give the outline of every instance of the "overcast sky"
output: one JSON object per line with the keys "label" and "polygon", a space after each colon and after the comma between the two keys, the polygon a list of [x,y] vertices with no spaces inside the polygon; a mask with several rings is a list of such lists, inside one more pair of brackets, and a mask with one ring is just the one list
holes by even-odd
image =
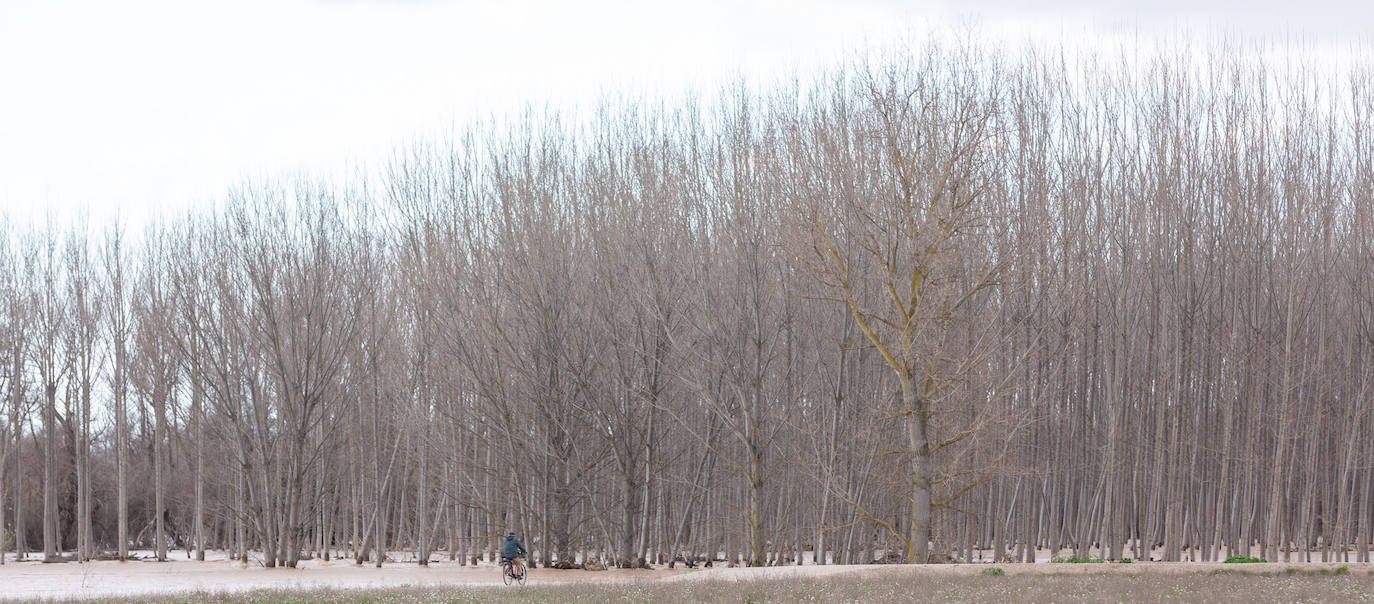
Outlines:
{"label": "overcast sky", "polygon": [[115,209],[136,221],[157,211],[175,211],[212,200],[245,177],[342,170],[349,162],[374,162],[407,137],[437,132],[448,124],[517,110],[527,102],[588,105],[606,90],[670,92],[743,75],[764,78],[832,63],[847,49],[944,24],[974,19],[987,34],[1012,38],[1117,36],[1219,29],[1247,35],[1300,36],[1336,46],[1371,40],[1374,12],[1367,3],[1314,0],[1302,2],[1241,1],[981,0],[921,2],[812,0],[713,2],[469,2],[395,1],[81,2],[0,0],[0,211],[26,221],[51,208],[64,215],[86,205],[97,222],[107,219]]}

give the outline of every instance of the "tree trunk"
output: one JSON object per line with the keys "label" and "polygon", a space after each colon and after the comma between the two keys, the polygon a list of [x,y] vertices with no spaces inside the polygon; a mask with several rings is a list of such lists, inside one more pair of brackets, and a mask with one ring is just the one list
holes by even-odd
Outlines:
{"label": "tree trunk", "polygon": [[123,340],[118,340],[116,344],[114,373],[115,431],[116,486],[117,510],[117,548],[119,560],[124,562],[129,556],[127,465],[128,430],[127,419],[127,361]]}
{"label": "tree trunk", "polygon": [[428,567],[429,563],[431,546],[427,520],[429,514],[428,509],[428,486],[427,482],[428,470],[428,438],[430,430],[430,416],[429,403],[426,397],[422,404],[424,408],[423,425],[420,431],[418,469],[417,518],[416,529],[419,533],[419,545],[418,549],[419,565]]}
{"label": "tree trunk", "polygon": [[155,522],[156,556],[159,561],[167,561],[167,544],[165,522],[166,511],[165,492],[165,464],[164,441],[166,437],[166,402],[161,395],[156,398],[155,403],[154,461],[155,477]]}
{"label": "tree trunk", "polygon": [[[13,477],[14,499],[12,511],[13,544],[17,562],[25,557],[24,545],[23,496],[22,479],[23,475],[22,458],[22,442],[23,424],[20,419],[20,407],[22,400],[22,383],[23,356],[22,339],[19,345],[10,349],[14,356],[11,360],[8,400],[9,400],[9,415],[0,421],[8,421],[10,429],[6,437],[13,437],[13,443],[6,441],[6,453],[14,457],[13,472],[6,475]],[[3,532],[4,518],[4,497],[0,494],[0,532]],[[0,558],[4,557],[3,546],[0,544]],[[8,461],[0,459],[0,469]],[[23,337],[19,334],[13,334],[15,338]],[[0,482],[6,477],[0,475]],[[0,484],[0,490],[6,488]]]}
{"label": "tree trunk", "polygon": [[45,386],[44,411],[44,424],[45,432],[43,444],[44,448],[43,489],[43,520],[44,560],[53,560],[57,558],[60,546],[57,542],[58,537],[57,516],[57,506],[55,484],[56,437],[57,433],[55,401],[57,385],[49,381]]}
{"label": "tree trunk", "polygon": [[238,468],[237,493],[237,508],[235,514],[235,541],[237,558],[242,564],[246,564],[248,560],[248,551],[246,518],[248,513],[247,492],[247,475],[244,467],[240,464]]}
{"label": "tree trunk", "polygon": [[195,451],[193,532],[195,544],[195,558],[199,561],[205,561],[204,506],[204,467],[205,463],[204,446],[205,436],[203,430],[204,416],[202,406],[201,382],[199,372],[194,366],[200,361],[196,359],[193,363],[191,388],[192,402],[191,419],[193,423],[194,445]]}
{"label": "tree trunk", "polygon": [[[90,457],[91,399],[90,367],[84,362],[80,390],[80,426],[78,430],[78,440],[76,460],[77,464],[78,496],[78,512],[77,527],[78,531],[77,556],[79,561],[84,562],[91,558],[92,552],[90,477],[89,461]],[[86,355],[92,354],[90,350],[85,350]]]}
{"label": "tree trunk", "polygon": [[1290,427],[1289,406],[1291,387],[1292,346],[1294,338],[1293,316],[1296,293],[1296,278],[1289,286],[1286,311],[1282,377],[1279,395],[1279,412],[1274,461],[1272,465],[1272,483],[1268,510],[1266,539],[1268,561],[1278,561],[1282,525],[1285,515],[1283,507],[1283,497],[1287,475],[1287,466],[1288,444]]}
{"label": "tree trunk", "polygon": [[931,530],[931,518],[932,498],[930,476],[932,471],[928,435],[927,411],[925,404],[916,391],[916,376],[910,372],[903,381],[902,395],[906,416],[906,425],[912,473],[911,512],[908,541],[907,562],[923,564],[928,562]]}
{"label": "tree trunk", "polygon": [[761,463],[758,458],[761,454],[756,444],[751,442],[749,448],[747,467],[748,491],[747,537],[750,554],[748,566],[763,566],[765,562],[765,556],[761,522],[760,507],[763,483]]}

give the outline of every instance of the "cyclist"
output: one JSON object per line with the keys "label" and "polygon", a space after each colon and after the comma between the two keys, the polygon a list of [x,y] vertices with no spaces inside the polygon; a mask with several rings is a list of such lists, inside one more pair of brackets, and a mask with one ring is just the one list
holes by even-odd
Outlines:
{"label": "cyclist", "polygon": [[518,576],[524,572],[523,562],[522,559],[526,555],[527,551],[523,544],[516,536],[514,531],[510,531],[503,539],[503,562],[510,563]]}

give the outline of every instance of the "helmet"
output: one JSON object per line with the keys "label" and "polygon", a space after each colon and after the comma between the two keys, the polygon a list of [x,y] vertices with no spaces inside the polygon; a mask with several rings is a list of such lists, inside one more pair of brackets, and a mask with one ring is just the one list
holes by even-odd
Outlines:
{"label": "helmet", "polygon": [[514,531],[510,531],[507,535],[509,537],[515,537],[515,533]]}

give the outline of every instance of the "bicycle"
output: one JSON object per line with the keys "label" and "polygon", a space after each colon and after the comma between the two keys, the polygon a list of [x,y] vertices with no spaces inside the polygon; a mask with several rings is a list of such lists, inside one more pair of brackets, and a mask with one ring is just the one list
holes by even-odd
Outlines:
{"label": "bicycle", "polygon": [[502,568],[503,581],[505,585],[511,585],[513,581],[522,585],[526,584],[527,572],[525,567],[522,563],[517,571],[512,559],[506,559],[501,562]]}

